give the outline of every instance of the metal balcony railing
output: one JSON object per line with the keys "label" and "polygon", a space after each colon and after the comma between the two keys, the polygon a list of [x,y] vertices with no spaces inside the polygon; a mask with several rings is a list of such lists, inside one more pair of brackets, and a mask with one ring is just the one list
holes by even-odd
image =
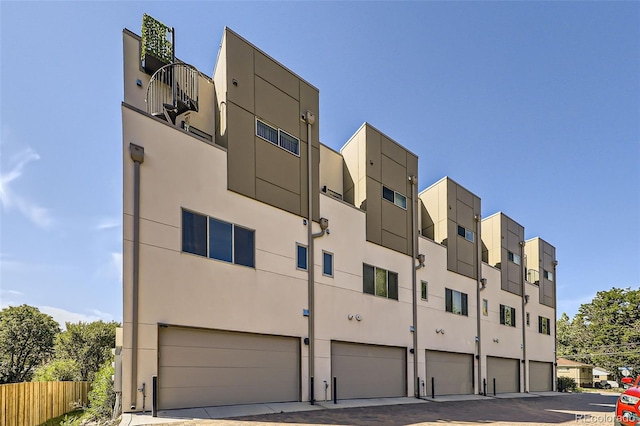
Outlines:
{"label": "metal balcony railing", "polygon": [[165,65],[158,69],[152,76],[147,87],[146,98],[147,112],[152,115],[170,121],[175,125],[176,117],[188,111],[198,111],[198,88],[199,72],[194,66],[179,62]]}

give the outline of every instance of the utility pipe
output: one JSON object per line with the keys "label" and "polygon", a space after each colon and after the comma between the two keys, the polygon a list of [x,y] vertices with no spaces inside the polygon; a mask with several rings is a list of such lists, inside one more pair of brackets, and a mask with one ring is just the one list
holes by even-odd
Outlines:
{"label": "utility pipe", "polygon": [[526,329],[526,312],[527,296],[525,290],[525,272],[526,267],[524,262],[525,256],[524,252],[525,250],[525,241],[520,241],[520,268],[522,291],[522,333],[523,375],[523,390],[525,393],[528,392],[527,383],[527,362]]}
{"label": "utility pipe", "polygon": [[314,298],[314,293],[315,289],[314,282],[314,246],[313,223],[313,203],[312,144],[312,126],[315,121],[315,115],[307,110],[303,117],[307,125],[307,156],[308,204],[307,226],[308,236],[308,309],[309,312],[308,321],[309,353],[308,363],[309,375],[309,397],[311,406],[315,403],[313,396],[312,381],[314,374],[315,365],[314,361],[315,349],[315,338],[314,323],[315,319]]}
{"label": "utility pipe", "polygon": [[409,178],[412,190],[411,194],[412,200],[412,272],[412,291],[413,295],[412,299],[413,315],[413,363],[414,377],[413,375],[414,391],[414,397],[418,398],[419,396],[418,371],[418,332],[417,309],[417,270],[424,264],[415,265],[416,258],[418,257],[418,251],[417,228],[418,224],[417,217],[417,177],[412,175]]}
{"label": "utility pipe", "polygon": [[557,269],[558,261],[554,259],[553,264],[553,293],[554,314],[553,318],[554,324],[554,362],[552,368],[553,377],[552,390],[557,392],[557,380],[554,379],[557,377],[557,324],[556,320],[557,316],[557,310],[556,293],[557,289],[556,285],[557,281]]}
{"label": "utility pipe", "polygon": [[140,146],[131,143],[129,144],[131,158],[134,162],[134,192],[133,221],[133,263],[132,304],[132,335],[131,390],[131,410],[135,410],[137,397],[137,363],[138,329],[138,299],[139,277],[139,257],[140,241],[139,237],[140,219],[140,166],[144,160],[144,148]]}
{"label": "utility pipe", "polygon": [[476,223],[476,233],[474,241],[476,245],[476,253],[475,253],[477,269],[476,273],[477,277],[476,293],[477,297],[477,316],[477,361],[478,369],[477,380],[477,385],[478,393],[481,394],[482,374],[482,349],[481,326],[481,294],[480,294],[482,283],[482,270],[480,250],[481,250],[480,238],[481,224],[481,215],[477,214],[474,218]]}

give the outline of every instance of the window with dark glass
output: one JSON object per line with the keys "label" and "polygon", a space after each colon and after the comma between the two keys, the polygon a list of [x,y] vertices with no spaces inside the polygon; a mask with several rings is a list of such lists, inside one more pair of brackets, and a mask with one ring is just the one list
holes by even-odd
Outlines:
{"label": "window with dark glass", "polygon": [[256,118],[256,135],[263,139],[276,145],[298,156],[299,156],[299,147],[300,143],[299,139],[281,129],[273,127],[259,119]]}
{"label": "window with dark glass", "polygon": [[421,299],[424,300],[428,300],[428,282],[426,281],[421,281]]}
{"label": "window with dark glass", "polygon": [[182,209],[182,251],[227,262],[251,267],[255,267],[255,231],[230,223]]}
{"label": "window with dark glass", "polygon": [[382,195],[384,199],[406,210],[407,205],[407,201],[406,196],[383,185],[382,190]]}
{"label": "window with dark glass", "polygon": [[457,229],[458,231],[458,235],[462,237],[471,242],[474,242],[474,232],[459,225],[458,225]]}
{"label": "window with dark glass", "polygon": [[307,247],[299,244],[297,244],[296,247],[296,251],[297,251],[296,255],[297,259],[297,268],[303,270],[307,270]]}
{"label": "window with dark glass", "polygon": [[539,316],[539,333],[542,334],[550,335],[550,319],[548,318]]}
{"label": "window with dark glass", "polygon": [[500,323],[507,326],[516,327],[516,309],[505,305],[500,304]]}
{"label": "window with dark glass", "polygon": [[328,252],[323,251],[323,275],[333,277],[333,254]]}
{"label": "window with dark glass", "polygon": [[365,264],[363,264],[363,292],[366,293],[391,299],[398,300],[398,274],[390,271]]}
{"label": "window with dark glass", "polygon": [[445,311],[453,313],[459,315],[468,316],[468,294],[446,288],[445,291]]}
{"label": "window with dark glass", "polygon": [[508,254],[508,259],[518,265],[522,264],[521,263],[521,258],[519,255],[509,251]]}

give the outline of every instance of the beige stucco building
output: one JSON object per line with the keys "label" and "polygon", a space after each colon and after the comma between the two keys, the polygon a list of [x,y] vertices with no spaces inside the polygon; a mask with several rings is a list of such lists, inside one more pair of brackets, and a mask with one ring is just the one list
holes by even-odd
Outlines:
{"label": "beige stucco building", "polygon": [[[319,141],[319,90],[226,27],[212,78],[176,59],[159,68],[144,57],[141,37],[124,30],[123,174],[124,341],[122,351],[122,398],[124,411],[139,411],[154,404],[161,409],[267,402],[312,400],[357,398],[546,391],[555,388],[555,248],[539,238],[524,242],[524,228],[502,213],[481,219],[481,198],[448,177],[419,192],[417,187],[418,157],[367,122],[337,152]],[[155,376],[158,385],[151,395]]]}

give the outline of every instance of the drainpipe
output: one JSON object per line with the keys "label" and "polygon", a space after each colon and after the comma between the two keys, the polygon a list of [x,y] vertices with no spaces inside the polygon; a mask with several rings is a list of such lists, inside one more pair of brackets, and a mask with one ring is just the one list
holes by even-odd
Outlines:
{"label": "drainpipe", "polygon": [[309,374],[309,394],[310,404],[314,405],[314,392],[312,383],[314,375],[315,336],[314,329],[315,314],[314,303],[314,293],[315,289],[314,282],[314,246],[313,223],[313,195],[312,154],[312,126],[315,121],[315,115],[307,110],[303,117],[307,124],[307,151],[308,167],[307,171],[308,189],[308,216],[307,220],[308,240],[308,310],[309,313],[308,320],[309,354],[308,364]]}
{"label": "drainpipe", "polygon": [[481,224],[481,215],[477,213],[474,217],[476,224],[476,240],[475,238],[476,249],[477,281],[476,285],[477,307],[476,311],[477,327],[477,363],[478,367],[477,380],[478,395],[482,393],[482,371],[481,367],[482,363],[481,359],[482,355],[481,320],[481,296],[480,292],[483,283],[482,278],[481,251],[481,242],[480,238]]}
{"label": "drainpipe", "polygon": [[140,166],[144,160],[144,148],[140,146],[130,143],[130,154],[131,158],[134,162],[134,180],[133,243],[133,270],[132,301],[132,341],[131,376],[131,410],[135,410],[137,397],[137,363],[138,329],[138,298],[139,276],[139,255],[140,241],[139,237],[140,221]]}
{"label": "drainpipe", "polygon": [[554,361],[552,370],[553,374],[553,381],[552,390],[557,391],[557,336],[557,321],[556,323],[557,315],[556,290],[557,290],[556,284],[557,282],[557,269],[558,261],[554,259],[553,264],[553,288],[554,294],[553,298],[554,308]]}
{"label": "drainpipe", "polygon": [[524,260],[525,258],[525,241],[520,241],[520,258],[521,266],[520,270],[522,287],[522,348],[523,360],[522,364],[523,368],[523,389],[524,393],[528,393],[527,380],[527,357],[526,334],[526,315],[525,311],[529,296],[525,294],[525,272],[526,268]]}
{"label": "drainpipe", "polygon": [[412,298],[413,316],[412,320],[413,324],[413,365],[414,375],[413,379],[414,387],[414,397],[418,397],[419,393],[418,374],[418,332],[417,309],[417,270],[425,265],[420,256],[420,262],[416,267],[415,262],[419,255],[418,250],[417,229],[418,225],[417,216],[417,177],[412,175],[409,179],[412,189],[412,264],[412,290],[413,296]]}

